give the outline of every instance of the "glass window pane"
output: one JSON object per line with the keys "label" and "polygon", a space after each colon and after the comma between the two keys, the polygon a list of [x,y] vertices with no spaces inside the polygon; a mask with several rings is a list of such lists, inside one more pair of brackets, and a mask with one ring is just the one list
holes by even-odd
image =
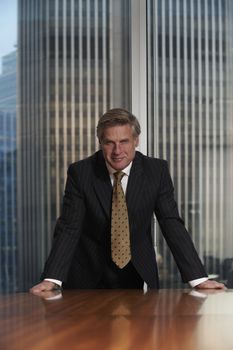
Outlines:
{"label": "glass window pane", "polygon": [[[232,37],[233,9],[231,1],[169,1],[161,1],[149,0],[148,5],[148,76],[149,97],[148,108],[149,113],[148,122],[148,135],[149,155],[160,157],[168,160],[175,188],[175,193],[181,215],[203,261],[209,274],[218,276],[221,280],[225,281],[233,254],[232,222],[233,202],[232,198],[233,188],[233,154],[232,150],[233,128],[232,98],[233,94],[233,44]],[[179,285],[180,278],[170,253],[160,233],[157,238],[157,249],[161,260],[160,272],[162,279],[162,286],[166,287]]]}
{"label": "glass window pane", "polygon": [[16,123],[16,76],[17,54],[16,48],[17,40],[17,1],[13,0],[8,2],[1,2],[0,7],[0,21],[1,25],[0,38],[0,291],[17,291],[17,286],[16,255],[17,251],[16,212]]}

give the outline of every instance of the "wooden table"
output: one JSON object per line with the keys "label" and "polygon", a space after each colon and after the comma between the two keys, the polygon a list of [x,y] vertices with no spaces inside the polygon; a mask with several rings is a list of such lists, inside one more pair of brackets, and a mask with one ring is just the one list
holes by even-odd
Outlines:
{"label": "wooden table", "polygon": [[102,290],[78,291],[63,291],[61,295],[54,293],[47,294],[43,298],[27,293],[22,293],[0,296],[0,350],[7,350],[38,350],[69,349],[134,350],[148,350],[152,349],[167,350],[233,350],[233,290],[219,291],[212,291],[203,293],[187,290],[166,290],[143,292],[135,290]]}

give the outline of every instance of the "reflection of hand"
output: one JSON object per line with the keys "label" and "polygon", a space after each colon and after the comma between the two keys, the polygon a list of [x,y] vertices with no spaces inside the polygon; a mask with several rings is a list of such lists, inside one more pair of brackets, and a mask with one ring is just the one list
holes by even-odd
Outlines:
{"label": "reflection of hand", "polygon": [[61,290],[53,290],[51,291],[44,291],[39,294],[37,294],[37,295],[46,300],[52,301],[55,300],[62,299],[62,294]]}
{"label": "reflection of hand", "polygon": [[[198,290],[192,289],[188,294],[191,296],[198,298],[202,298],[203,299],[207,298],[208,295],[207,294],[205,289],[204,291],[200,289],[201,290],[196,291]],[[213,291],[212,289],[211,291]]]}
{"label": "reflection of hand", "polygon": [[47,291],[52,291],[56,290],[58,286],[54,283],[50,281],[42,281],[42,282],[32,287],[30,290],[31,293],[36,295],[41,296],[41,293],[43,293]]}
{"label": "reflection of hand", "polygon": [[194,288],[199,289],[226,289],[226,286],[222,283],[220,283],[216,281],[210,280],[208,280],[199,284]]}
{"label": "reflection of hand", "polygon": [[195,297],[203,298],[207,298],[210,295],[222,293],[225,293],[227,289],[227,288],[223,289],[196,289],[190,290],[192,291],[188,294]]}

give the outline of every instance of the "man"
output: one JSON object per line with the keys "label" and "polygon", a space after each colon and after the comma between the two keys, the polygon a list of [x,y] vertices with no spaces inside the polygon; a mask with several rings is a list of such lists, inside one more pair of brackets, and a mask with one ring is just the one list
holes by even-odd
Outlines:
{"label": "man", "polygon": [[[177,206],[173,196],[173,187],[166,161],[148,157],[135,150],[139,142],[140,126],[136,118],[126,110],[120,109],[111,109],[100,118],[97,128],[97,136],[100,143],[101,149],[88,158],[72,164],[69,168],[61,216],[58,220],[55,229],[53,245],[42,275],[42,282],[30,289],[34,294],[39,294],[62,285],[68,288],[142,288],[145,281],[149,288],[158,288],[159,284],[156,260],[151,234],[151,217],[155,213],[163,234],[172,252],[184,282],[189,282],[192,287],[203,288],[224,288],[223,284],[208,280],[206,273],[183,222],[179,216]],[[126,195],[120,195],[121,205],[112,204],[116,192],[122,191],[121,186]],[[120,212],[123,219],[112,219]],[[123,238],[117,239],[118,235],[122,234],[122,229],[124,234]],[[114,251],[114,243],[118,248],[118,252]],[[126,197],[127,209],[123,208]],[[114,228],[117,222],[119,220],[119,228]],[[117,233],[113,239],[113,230]],[[127,219],[123,218],[126,212]],[[116,177],[121,173],[120,179]],[[122,247],[118,245],[124,243]]]}

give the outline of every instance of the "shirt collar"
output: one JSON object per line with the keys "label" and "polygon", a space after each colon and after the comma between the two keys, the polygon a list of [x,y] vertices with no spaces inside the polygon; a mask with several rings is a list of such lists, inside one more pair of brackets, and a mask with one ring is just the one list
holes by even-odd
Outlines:
{"label": "shirt collar", "polygon": [[[132,165],[132,160],[130,163],[126,168],[122,169],[122,172],[128,176],[129,176]],[[106,162],[106,164],[109,174],[112,175],[116,172],[118,171],[114,169]]]}

